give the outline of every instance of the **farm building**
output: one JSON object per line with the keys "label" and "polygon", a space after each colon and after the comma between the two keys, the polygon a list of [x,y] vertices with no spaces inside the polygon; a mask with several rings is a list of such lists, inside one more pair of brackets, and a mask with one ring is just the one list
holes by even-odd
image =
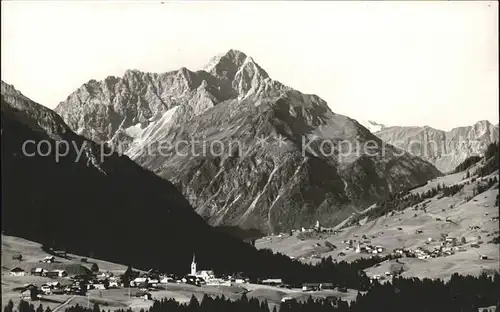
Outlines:
{"label": "farm building", "polygon": [[68,274],[65,270],[59,269],[57,270],[55,270],[53,271],[58,273],[58,277],[64,277],[68,276]]}
{"label": "farm building", "polygon": [[51,263],[55,262],[55,257],[53,256],[47,256],[41,261],[47,263]]}
{"label": "farm building", "polygon": [[132,287],[144,288],[148,286],[148,278],[139,277],[137,278],[135,278],[132,282],[131,280],[130,284]]}
{"label": "farm building", "polygon": [[33,299],[32,294],[33,290],[30,288],[26,288],[21,291],[21,298],[25,300],[29,299]]}
{"label": "farm building", "polygon": [[136,295],[136,297],[143,298],[141,299],[148,300],[152,300],[152,296],[151,293],[147,292],[138,292]]}
{"label": "farm building", "polygon": [[22,289],[20,294],[22,299],[26,300],[31,299],[31,300],[35,300],[39,298],[39,292],[38,287],[32,284],[26,284]]}
{"label": "farm building", "polygon": [[274,286],[278,286],[283,284],[283,283],[282,279],[266,279],[261,281],[261,284],[265,285]]}
{"label": "farm building", "polygon": [[320,290],[320,283],[304,283],[302,286],[302,290],[305,291],[315,291]]}
{"label": "farm building", "polygon": [[40,276],[45,276],[45,275],[47,272],[47,270],[43,268],[36,267],[31,269],[31,275]]}
{"label": "farm building", "polygon": [[323,290],[328,289],[332,289],[333,291],[334,287],[333,283],[321,283],[320,285],[320,289]]}
{"label": "farm building", "polygon": [[67,272],[64,270],[62,270],[58,269],[60,270],[55,270],[47,272],[46,271],[46,276],[51,278],[64,277],[68,276]]}
{"label": "farm building", "polygon": [[19,267],[15,267],[10,270],[10,275],[13,276],[24,276],[26,275],[26,271],[23,269]]}
{"label": "farm building", "polygon": [[193,276],[200,278],[201,278],[206,281],[210,280],[211,279],[215,278],[215,275],[213,271],[211,270],[200,270],[202,271],[197,271],[195,275]]}

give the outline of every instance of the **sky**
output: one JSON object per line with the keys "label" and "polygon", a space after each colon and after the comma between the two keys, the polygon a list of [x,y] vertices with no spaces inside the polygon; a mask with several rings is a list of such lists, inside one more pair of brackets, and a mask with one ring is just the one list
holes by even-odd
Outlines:
{"label": "sky", "polygon": [[430,126],[444,130],[485,120],[498,124],[498,3],[494,1],[367,1],[340,2],[278,1],[133,2],[61,1],[1,1],[1,78],[27,96],[43,105],[53,108],[89,79],[101,80],[110,75],[122,76],[128,68],[151,72],[163,72],[186,67],[192,70],[201,69],[214,56],[232,49],[240,50],[250,56],[275,79],[304,93],[313,93],[326,100],[333,111],[360,120],[373,120],[387,125]]}

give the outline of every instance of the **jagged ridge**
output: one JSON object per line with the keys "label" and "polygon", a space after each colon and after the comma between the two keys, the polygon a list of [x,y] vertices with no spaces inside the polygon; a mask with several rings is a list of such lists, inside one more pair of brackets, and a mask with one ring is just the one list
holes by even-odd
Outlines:
{"label": "jagged ridge", "polygon": [[466,159],[471,156],[482,156],[487,146],[491,143],[499,141],[499,129],[488,121],[484,120],[478,122],[471,126],[462,127],[458,127],[448,131],[439,130],[429,127],[402,127],[398,126],[386,128],[374,133],[379,137],[386,142],[397,147],[401,148],[430,162],[436,166],[442,172],[451,172],[455,167]]}
{"label": "jagged ridge", "polygon": [[[231,50],[225,54],[214,58],[204,70],[194,72],[184,69],[162,74],[156,74],[127,71],[123,78],[110,79],[114,82],[110,88],[105,81],[87,83],[68,97],[56,109],[72,129],[99,141],[117,145],[126,142],[124,152],[141,165],[174,182],[200,214],[208,218],[212,224],[235,225],[254,227],[269,232],[310,225],[318,218],[325,224],[336,224],[349,215],[351,206],[365,206],[388,193],[423,183],[439,174],[433,166],[418,158],[407,154],[398,157],[393,146],[384,146],[382,141],[354,120],[332,112],[326,103],[316,95],[306,95],[274,81],[253,59],[238,51]],[[227,151],[218,156],[210,155],[204,156],[172,154],[159,156],[162,142],[177,142],[196,138],[208,145],[218,140],[227,146],[234,141],[244,144],[245,154],[237,156]],[[334,153],[322,156],[320,140],[349,143],[354,147],[349,153],[338,146]],[[202,144],[187,142],[184,151],[202,150]],[[361,145],[369,141],[373,142],[373,155],[369,156]],[[316,141],[304,152],[302,140]],[[271,143],[263,147],[259,138],[266,138]],[[284,141],[278,146],[274,143],[278,140]]]}

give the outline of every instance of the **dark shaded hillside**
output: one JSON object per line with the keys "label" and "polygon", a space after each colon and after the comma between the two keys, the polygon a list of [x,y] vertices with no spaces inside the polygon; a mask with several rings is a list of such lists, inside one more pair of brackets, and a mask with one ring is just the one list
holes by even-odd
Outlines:
{"label": "dark shaded hillside", "polygon": [[220,226],[218,227],[214,227],[214,229],[221,233],[224,233],[230,236],[232,236],[240,239],[247,242],[251,242],[257,239],[261,238],[265,236],[265,233],[263,233],[257,229],[243,229],[239,227],[233,226]]}
{"label": "dark shaded hillside", "polygon": [[[2,225],[4,234],[18,236],[42,243],[46,246],[73,253],[131,265],[144,269],[154,268],[178,274],[188,273],[190,262],[194,251],[201,268],[214,269],[217,274],[230,274],[240,272],[254,280],[271,277],[282,277],[286,283],[300,286],[302,282],[327,280],[350,288],[367,289],[368,277],[356,267],[346,264],[313,267],[267,250],[258,251],[251,245],[208,226],[171,183],[142,168],[127,157],[113,154],[100,161],[101,146],[86,140],[70,131],[53,132],[50,137],[46,134],[44,126],[54,124],[47,119],[57,119],[57,115],[49,110],[40,120],[31,118],[38,106],[18,105],[14,108],[1,96],[2,181]],[[55,161],[55,147],[66,141],[75,143],[77,148],[85,145],[84,154],[77,162],[76,149],[72,148],[69,154]],[[44,141],[40,154],[46,156],[27,156],[34,152],[34,145]],[[21,146],[28,140],[32,141],[24,154]],[[67,129],[63,123],[59,129]]]}
{"label": "dark shaded hillside", "polygon": [[[160,265],[171,250],[176,250],[178,260],[188,259],[192,253],[210,230],[193,211],[189,204],[170,183],[141,168],[124,156],[113,155],[97,166],[88,163],[98,158],[101,147],[74,134],[69,135],[78,147],[87,144],[87,154],[77,162],[75,149],[56,164],[54,151],[45,157],[39,156],[29,157],[22,154],[22,143],[28,140],[49,142],[53,151],[57,143],[41,131],[36,132],[20,121],[29,120],[26,114],[9,107],[2,98],[2,226],[6,234],[17,235],[70,251],[92,253],[96,256],[140,265],[155,266]],[[179,240],[175,233],[193,233]],[[28,153],[34,152],[34,147],[28,144]],[[172,267],[182,269],[173,262]],[[146,264],[140,259],[149,258]]]}
{"label": "dark shaded hillside", "polygon": [[[54,149],[58,141],[51,139],[42,128],[33,129],[37,125],[29,118],[30,114],[13,108],[2,98],[1,107],[2,173],[2,226],[5,234],[19,236],[67,251],[146,268],[156,267],[173,272],[186,273],[194,251],[201,265],[221,271],[248,271],[257,263],[271,263],[266,259],[273,258],[279,264],[287,263],[297,268],[286,256],[273,256],[266,252],[259,252],[241,241],[216,232],[203,221],[171,183],[143,169],[125,156],[114,154],[100,163],[100,146],[71,132],[64,134],[65,139],[74,141],[78,147],[85,145],[85,155],[76,163],[76,149],[56,163]],[[26,140],[43,141],[49,142],[41,152],[46,152],[49,145],[53,151],[46,156],[29,157],[23,154],[22,145]],[[33,153],[34,147],[28,144],[27,153]]]}

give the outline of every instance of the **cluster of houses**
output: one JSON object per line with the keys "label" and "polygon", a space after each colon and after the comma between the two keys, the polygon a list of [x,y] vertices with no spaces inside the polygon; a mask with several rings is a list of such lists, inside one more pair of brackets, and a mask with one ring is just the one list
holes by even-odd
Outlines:
{"label": "cluster of houses", "polygon": [[[333,290],[337,288],[335,287],[334,287],[333,283],[304,283],[302,286],[302,291],[316,291],[329,290]],[[338,288],[337,289],[337,290],[342,291],[347,291],[347,289],[342,287]]]}
{"label": "cluster of houses", "polygon": [[357,246],[356,244],[355,252],[358,253],[366,253],[377,254],[381,253],[385,251],[385,249],[383,246],[379,245],[374,246],[370,244],[364,245],[358,242]]}
{"label": "cluster of houses", "polygon": [[[350,239],[342,241],[342,243],[348,245],[348,246],[344,248],[344,251],[354,251],[355,253],[359,253],[378,254],[382,253],[385,251],[385,247],[381,245],[372,245],[370,240],[364,235],[363,236],[363,240]],[[340,251],[339,256],[345,256],[345,252],[341,252]]]}
{"label": "cluster of houses", "polygon": [[[21,290],[21,297],[25,299],[31,298],[32,299],[39,298],[43,295],[55,295],[60,294],[83,295],[89,290],[93,289],[100,290],[115,288],[121,288],[126,286],[121,276],[116,276],[110,272],[93,273],[89,270],[81,275],[69,275],[67,271],[62,269],[48,269],[36,265],[29,270],[16,266],[10,270],[10,275],[15,276],[26,276],[28,273],[34,276],[46,277],[54,279],[53,281],[47,281],[42,285],[26,284]],[[249,283],[248,279],[237,276],[232,276],[216,277],[213,270],[198,270],[194,254],[189,273],[181,279],[172,275],[160,274],[158,271],[152,270],[140,274],[129,282],[127,286],[137,288],[139,291],[134,295],[150,301],[152,297],[150,291],[157,289],[162,289],[170,283],[185,283],[198,286],[205,285],[225,285],[230,286],[234,283],[239,284]],[[302,291],[320,291],[334,288],[332,283],[305,283],[302,287]],[[279,277],[272,279],[266,279],[258,282],[263,285],[290,288]],[[55,257],[49,256],[40,261],[44,263],[55,263]],[[347,291],[344,289],[339,289],[339,291]]]}
{"label": "cluster of houses", "polygon": [[[348,290],[344,287],[335,287],[333,283],[325,282],[321,282],[323,283],[303,283],[302,286],[302,291],[307,292],[314,291],[333,290],[337,290],[342,292],[346,292]],[[284,284],[284,282],[279,278],[275,278],[271,279],[267,279],[260,281],[260,284],[269,286],[273,286],[283,288],[292,288],[288,285]]]}
{"label": "cluster of houses", "polygon": [[381,274],[375,274],[369,278],[372,280],[374,280],[383,281],[392,278],[393,276],[390,272],[386,271],[383,275]]}
{"label": "cluster of houses", "polygon": [[[449,237],[445,234],[443,239],[438,243],[440,244],[434,246],[430,249],[425,247],[417,247],[414,251],[410,248],[400,248],[394,249],[393,254],[403,255],[409,257],[417,258],[422,260],[430,258],[446,257],[454,254],[457,252],[462,252],[466,251],[466,248],[464,242],[460,241],[455,237]],[[470,248],[479,248],[482,241],[478,241],[470,244]],[[433,239],[429,237],[425,243],[427,246],[433,242]],[[481,259],[488,259],[484,256],[480,256]]]}
{"label": "cluster of houses", "polygon": [[[60,269],[50,270],[46,270],[48,269],[37,267],[35,267],[30,270],[30,274],[34,276],[39,276],[53,278],[60,278],[67,277],[68,273],[64,270]],[[16,266],[10,270],[10,275],[13,276],[24,276],[28,275],[28,272],[22,268]]]}

